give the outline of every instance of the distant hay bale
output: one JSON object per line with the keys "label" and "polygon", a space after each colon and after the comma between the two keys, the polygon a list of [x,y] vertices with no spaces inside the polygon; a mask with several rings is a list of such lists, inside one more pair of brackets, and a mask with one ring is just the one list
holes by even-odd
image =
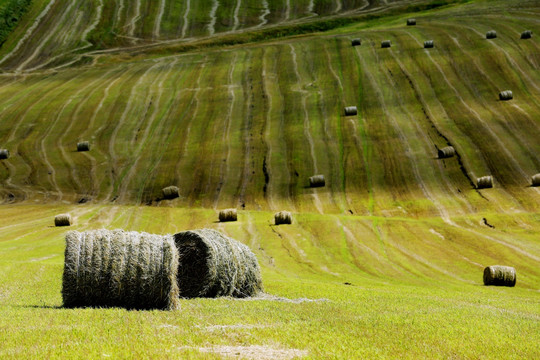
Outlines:
{"label": "distant hay bale", "polygon": [[219,221],[222,222],[232,222],[237,221],[237,210],[233,208],[229,209],[226,209],[219,212]]}
{"label": "distant hay bale", "polygon": [[275,219],[275,225],[290,224],[292,224],[292,216],[290,212],[286,211],[281,211],[277,213],[276,213],[274,217]]}
{"label": "distant hay bale", "polygon": [[506,286],[510,287],[514,287],[516,283],[516,273],[515,268],[507,266],[493,265],[495,266],[489,266],[484,269],[483,280],[485,285]]}
{"label": "distant hay bale", "polygon": [[315,187],[324,187],[325,185],[325,179],[324,175],[315,175],[309,178],[310,187],[314,188]]}
{"label": "distant hay bale", "polygon": [[532,32],[531,30],[527,30],[521,33],[521,37],[519,38],[524,39],[528,39],[532,38]]}
{"label": "distant hay bale", "polygon": [[89,151],[90,149],[90,145],[88,141],[85,141],[77,143],[77,151],[80,152]]}
{"label": "distant hay bale", "polygon": [[9,150],[5,149],[0,149],[0,160],[3,159],[8,159],[10,156]]}
{"label": "distant hay bale", "polygon": [[177,277],[179,256],[172,235],[164,236],[118,230],[95,230],[83,232],[69,231],[66,236],[65,261],[62,286],[63,303],[65,307],[124,307],[130,309],[166,309],[170,310],[179,308],[179,294]]}
{"label": "distant hay bale", "polygon": [[408,18],[410,19],[407,19],[407,26],[412,26],[416,25],[416,19],[412,18]]}
{"label": "distant hay bale", "polygon": [[448,146],[440,149],[438,149],[438,158],[440,159],[449,158],[454,156],[456,152],[453,146]]}
{"label": "distant hay bale", "polygon": [[351,43],[353,47],[356,46],[360,46],[361,44],[361,39],[353,39],[351,42]]}
{"label": "distant hay bale", "polygon": [[499,98],[501,101],[505,101],[513,99],[513,95],[512,91],[508,90],[504,90],[506,91],[501,91],[499,94]]}
{"label": "distant hay bale", "polygon": [[535,187],[540,186],[540,172],[539,174],[533,175],[532,178],[532,186]]}
{"label": "distant hay bale", "polygon": [[477,179],[477,189],[481,189],[492,188],[493,186],[493,180],[492,176],[485,176]]}
{"label": "distant hay bale", "polygon": [[170,186],[162,189],[163,197],[166,199],[174,199],[179,197],[179,188],[175,186]]}
{"label": "distant hay bale", "polygon": [[433,48],[434,46],[434,41],[432,40],[428,40],[424,42],[424,48]]}
{"label": "distant hay bale", "polygon": [[178,280],[181,297],[191,298],[196,297],[206,297],[229,296],[242,298],[252,296],[263,291],[260,269],[256,256],[247,246],[212,229],[202,229],[182,232],[175,234],[174,238],[179,254]]}
{"label": "distant hay bale", "polygon": [[391,41],[389,40],[385,40],[381,42],[381,48],[390,48],[391,46]]}
{"label": "distant hay bale", "polygon": [[345,116],[352,116],[357,115],[358,111],[356,106],[347,106],[349,107],[345,107],[344,112],[345,110]]}
{"label": "distant hay bale", "polygon": [[72,218],[70,214],[59,214],[61,215],[56,215],[54,220],[55,224],[56,227],[69,226],[71,226],[73,222],[72,223]]}
{"label": "distant hay bale", "polygon": [[491,30],[486,33],[486,39],[492,39],[497,38],[497,32],[495,30]]}

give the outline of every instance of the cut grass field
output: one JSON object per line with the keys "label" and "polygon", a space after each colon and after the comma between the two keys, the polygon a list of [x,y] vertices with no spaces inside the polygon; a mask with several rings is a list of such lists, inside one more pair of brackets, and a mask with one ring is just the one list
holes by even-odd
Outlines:
{"label": "cut grass field", "polygon": [[[540,357],[540,212],[540,188],[531,186],[531,176],[540,172],[540,47],[537,37],[522,41],[519,34],[528,28],[539,34],[540,6],[537,1],[387,1],[224,1],[51,1],[36,1],[0,51],[0,146],[12,154],[0,167],[0,358],[280,358],[387,358],[532,359]],[[128,311],[120,309],[62,309],[61,289],[65,228],[54,228],[54,215],[71,213],[75,230],[107,228],[162,234],[207,227],[219,230],[249,246],[259,259],[267,296],[254,300],[212,299],[182,300],[180,311]],[[490,265],[515,266],[518,278],[515,288],[485,287],[482,283],[483,268]],[[219,209],[238,208],[238,222],[218,223]],[[275,211],[292,211],[293,225],[273,226]],[[172,185],[180,187],[180,198],[163,201],[161,189]],[[475,190],[477,177],[493,175],[495,188]],[[452,145],[458,155],[437,160],[437,148]],[[324,174],[327,186],[309,189],[309,176]],[[514,100],[498,101],[499,91],[513,90]],[[344,106],[358,106],[358,116],[344,117]],[[90,141],[89,152],[76,152],[79,141]],[[496,29],[499,37],[486,41],[485,32]],[[328,31],[312,34],[309,27],[327,26]],[[411,15],[418,19],[415,27],[404,25]],[[435,48],[423,49],[424,40],[434,40]],[[393,47],[381,50],[381,41],[389,39]],[[351,47],[353,38],[362,38],[362,46]],[[410,6],[422,10],[412,14],[403,11]],[[103,38],[98,52],[95,37]]]}

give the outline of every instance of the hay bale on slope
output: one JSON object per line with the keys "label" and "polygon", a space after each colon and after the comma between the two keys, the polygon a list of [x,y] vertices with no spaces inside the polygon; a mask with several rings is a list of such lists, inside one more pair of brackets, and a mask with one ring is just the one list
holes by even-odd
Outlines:
{"label": "hay bale on slope", "polygon": [[497,32],[495,30],[491,30],[486,33],[486,39],[492,39],[497,38]]}
{"label": "hay bale on slope", "polygon": [[71,226],[73,222],[70,214],[58,214],[60,215],[56,215],[54,220],[55,224],[56,227],[69,226]]}
{"label": "hay bale on slope", "polygon": [[77,143],[77,151],[80,152],[89,151],[90,149],[90,145],[88,141],[85,141]]}
{"label": "hay bale on slope", "polygon": [[361,44],[361,39],[353,39],[351,42],[351,44],[353,47],[356,46],[360,46]]}
{"label": "hay bale on slope", "polygon": [[62,289],[64,307],[123,307],[131,309],[177,309],[179,305],[177,274],[179,255],[172,236],[164,236],[118,230],[96,230],[83,232],[69,231],[66,236],[65,260]]}
{"label": "hay bale on slope", "polygon": [[532,38],[532,32],[531,30],[527,30],[523,32],[522,31],[520,38],[523,39],[528,39]]}
{"label": "hay bale on slope", "polygon": [[315,175],[309,178],[310,187],[314,188],[315,187],[324,187],[325,185],[325,179],[324,175]]}
{"label": "hay bale on slope", "polygon": [[0,149],[0,160],[3,159],[8,159],[10,156],[9,150],[5,149]]}
{"label": "hay bale on slope", "polygon": [[358,111],[356,106],[347,106],[349,107],[345,107],[344,112],[345,110],[345,116],[352,116],[357,115]]}
{"label": "hay bale on slope", "polygon": [[485,176],[477,179],[477,189],[481,189],[492,188],[493,186],[493,180],[492,176]]}
{"label": "hay bale on slope", "polygon": [[407,26],[412,26],[416,25],[416,19],[412,18],[408,18],[410,19],[407,19]]}
{"label": "hay bale on slope", "polygon": [[504,90],[506,91],[501,91],[499,94],[499,98],[501,101],[505,101],[513,99],[513,95],[512,91],[508,90]]}
{"label": "hay bale on slope", "polygon": [[391,41],[389,40],[385,40],[381,42],[381,48],[390,48],[391,46]]}
{"label": "hay bale on slope", "polygon": [[540,186],[540,172],[539,174],[533,175],[532,178],[532,186],[535,187]]}
{"label": "hay bale on slope", "polygon": [[162,191],[164,199],[174,199],[179,197],[179,188],[176,186],[168,186],[170,187],[163,188]]}
{"label": "hay bale on slope", "polygon": [[440,149],[438,149],[438,158],[440,159],[449,158],[454,156],[456,152],[453,146],[448,146]]}
{"label": "hay bale on slope", "polygon": [[433,48],[434,46],[434,41],[432,40],[428,40],[424,42],[424,48]]}
{"label": "hay bale on slope", "polygon": [[189,298],[200,297],[232,296],[241,298],[252,296],[263,291],[260,268],[256,257],[247,246],[212,229],[202,229],[182,232],[174,235],[174,239],[179,253],[178,282],[180,286],[180,296]]}
{"label": "hay bale on slope", "polygon": [[219,212],[219,221],[222,222],[232,222],[237,221],[237,209],[232,208],[230,209],[226,209]]}
{"label": "hay bale on slope", "polygon": [[514,287],[516,283],[516,273],[515,268],[507,266],[493,265],[495,266],[489,266],[484,269],[483,278],[484,285],[506,286],[510,287]]}
{"label": "hay bale on slope", "polygon": [[280,211],[274,215],[275,221],[275,225],[290,224],[292,224],[292,216],[290,212],[286,211]]}

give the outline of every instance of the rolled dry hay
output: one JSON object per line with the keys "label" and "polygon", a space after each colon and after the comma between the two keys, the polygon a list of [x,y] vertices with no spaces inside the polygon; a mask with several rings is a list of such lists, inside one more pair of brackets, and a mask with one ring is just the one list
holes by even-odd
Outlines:
{"label": "rolled dry hay", "polygon": [[424,42],[424,48],[433,48],[434,46],[434,41],[432,40],[428,40]]}
{"label": "rolled dry hay", "polygon": [[275,219],[275,225],[290,224],[292,224],[292,216],[290,212],[286,211],[281,211],[277,213],[276,213],[274,217]]}
{"label": "rolled dry hay", "polygon": [[454,156],[456,152],[453,146],[448,146],[440,149],[438,149],[438,158],[440,159],[449,158]]}
{"label": "rolled dry hay", "polygon": [[55,224],[56,227],[69,226],[73,225],[72,224],[72,218],[70,214],[59,214],[61,215],[56,215],[54,220]]}
{"label": "rolled dry hay", "polygon": [[77,143],[77,151],[80,152],[89,151],[90,149],[90,145],[88,141],[85,141]]}
{"label": "rolled dry hay", "polygon": [[202,229],[182,232],[175,234],[174,238],[179,254],[178,280],[181,297],[191,298],[196,297],[206,297],[229,296],[242,298],[252,296],[263,291],[260,268],[256,257],[247,246],[212,229]]}
{"label": "rolled dry hay", "polygon": [[484,269],[483,280],[485,285],[506,286],[510,287],[514,287],[516,283],[516,273],[515,268],[507,266],[493,265],[495,266],[489,266]]}
{"label": "rolled dry hay", "polygon": [[532,186],[535,187],[540,186],[540,172],[539,174],[533,175],[532,178]]}
{"label": "rolled dry hay", "polygon": [[174,199],[179,197],[179,188],[175,186],[170,186],[162,189],[163,197],[166,199]]}
{"label": "rolled dry hay", "polygon": [[356,106],[347,106],[349,107],[345,107],[344,112],[345,110],[345,116],[352,116],[357,115],[358,111]]}
{"label": "rolled dry hay", "polygon": [[492,39],[497,38],[497,34],[495,30],[491,30],[486,33],[486,39]]}
{"label": "rolled dry hay", "polygon": [[324,187],[325,185],[325,179],[324,175],[315,175],[309,178],[310,187],[314,188],[315,187]]}
{"label": "rolled dry hay", "polygon": [[69,231],[66,236],[65,260],[62,292],[64,307],[124,307],[130,309],[177,309],[179,305],[179,294],[177,278],[179,255],[172,236],[151,235],[146,233],[128,232],[121,230],[96,230],[83,232]]}
{"label": "rolled dry hay", "polygon": [[524,39],[528,39],[532,38],[532,32],[531,30],[527,30],[521,33],[521,37],[519,38]]}
{"label": "rolled dry hay", "polygon": [[237,209],[230,208],[232,209],[226,209],[219,212],[219,221],[222,222],[232,222],[237,221]]}
{"label": "rolled dry hay", "polygon": [[408,18],[410,19],[407,19],[407,26],[412,26],[416,25],[416,19],[412,18]]}
{"label": "rolled dry hay", "polygon": [[9,150],[5,149],[0,149],[0,160],[3,159],[8,159],[10,156]]}
{"label": "rolled dry hay", "polygon": [[481,189],[492,188],[493,186],[493,180],[492,176],[485,176],[477,179],[477,189]]}
{"label": "rolled dry hay", "polygon": [[360,46],[361,44],[361,39],[353,39],[351,42],[351,43],[353,47],[356,46]]}
{"label": "rolled dry hay", "polygon": [[510,100],[513,99],[513,95],[512,91],[508,90],[504,90],[506,91],[501,91],[499,94],[499,99],[502,101]]}
{"label": "rolled dry hay", "polygon": [[391,41],[389,40],[385,40],[381,42],[381,48],[390,48],[391,46]]}

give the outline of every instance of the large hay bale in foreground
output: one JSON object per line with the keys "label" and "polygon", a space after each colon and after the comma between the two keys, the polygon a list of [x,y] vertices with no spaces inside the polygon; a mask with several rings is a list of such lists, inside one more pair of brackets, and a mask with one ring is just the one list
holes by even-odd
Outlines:
{"label": "large hay bale in foreground", "polygon": [[385,40],[381,42],[381,48],[390,48],[391,46],[391,41],[389,40]]}
{"label": "large hay bale in foreground", "polygon": [[527,30],[523,32],[522,31],[520,38],[523,39],[528,39],[532,38],[532,32],[531,30]]}
{"label": "large hay bale in foreground", "polygon": [[360,46],[361,44],[361,39],[353,39],[351,42],[351,44],[353,47],[356,46]]}
{"label": "large hay bale in foreground", "polygon": [[290,212],[286,211],[280,211],[274,215],[275,221],[275,225],[290,224],[292,224],[292,215]]}
{"label": "large hay bale in foreground", "polygon": [[349,107],[345,107],[344,112],[345,110],[345,116],[352,116],[357,115],[358,111],[356,106],[347,106]]}
{"label": "large hay bale in foreground", "polygon": [[89,151],[90,149],[90,143],[88,141],[85,141],[77,143],[77,151],[80,152]]}
{"label": "large hay bale in foreground", "polygon": [[60,215],[56,215],[54,220],[55,224],[56,227],[69,226],[71,226],[73,222],[70,214],[58,214]]}
{"label": "large hay bale in foreground", "polygon": [[540,186],[540,172],[539,174],[533,175],[532,178],[532,186],[535,187]]}
{"label": "large hay bale in foreground", "polygon": [[263,291],[260,268],[256,257],[247,246],[212,229],[202,229],[182,232],[175,234],[174,238],[179,254],[178,280],[181,297],[191,298],[196,297],[206,297],[229,296],[242,298],[252,296]]}
{"label": "large hay bale in foreground", "polygon": [[445,147],[440,149],[438,149],[438,158],[441,159],[453,157],[455,154],[456,153],[454,147],[450,146]]}
{"label": "large hay bale in foreground", "polygon": [[493,265],[495,266],[489,266],[484,269],[483,280],[485,285],[506,286],[510,287],[514,287],[516,283],[516,273],[515,268],[507,266]]}
{"label": "large hay bale in foreground", "polygon": [[504,90],[506,91],[501,91],[499,94],[499,98],[501,101],[505,101],[513,99],[513,95],[512,91],[508,90]]}
{"label": "large hay bale in foreground", "polygon": [[408,18],[410,19],[407,19],[407,26],[412,26],[416,25],[416,19],[412,18]]}
{"label": "large hay bale in foreground", "polygon": [[164,199],[174,199],[179,197],[179,188],[176,186],[168,186],[170,187],[163,188],[162,191]]}
{"label": "large hay bale in foreground", "polygon": [[492,176],[485,176],[477,179],[477,189],[481,189],[492,188],[493,186],[493,180]]}
{"label": "large hay bale in foreground", "polygon": [[64,307],[124,307],[130,309],[177,309],[179,304],[177,274],[178,268],[178,251],[171,235],[164,236],[118,230],[96,230],[83,232],[69,231],[66,236],[65,261],[62,294]]}
{"label": "large hay bale in foreground", "polygon": [[486,33],[486,39],[492,39],[497,38],[497,32],[495,30],[491,30]]}
{"label": "large hay bale in foreground", "polygon": [[314,188],[315,187],[324,187],[325,185],[325,179],[324,175],[315,175],[309,178],[310,187]]}
{"label": "large hay bale in foreground", "polygon": [[232,222],[237,221],[237,209],[232,208],[230,209],[226,209],[219,212],[219,221],[222,222]]}
{"label": "large hay bale in foreground", "polygon": [[424,48],[433,48],[434,46],[434,41],[432,40],[428,40],[424,42]]}
{"label": "large hay bale in foreground", "polygon": [[10,156],[9,150],[5,149],[0,149],[0,160],[3,159],[8,159]]}

